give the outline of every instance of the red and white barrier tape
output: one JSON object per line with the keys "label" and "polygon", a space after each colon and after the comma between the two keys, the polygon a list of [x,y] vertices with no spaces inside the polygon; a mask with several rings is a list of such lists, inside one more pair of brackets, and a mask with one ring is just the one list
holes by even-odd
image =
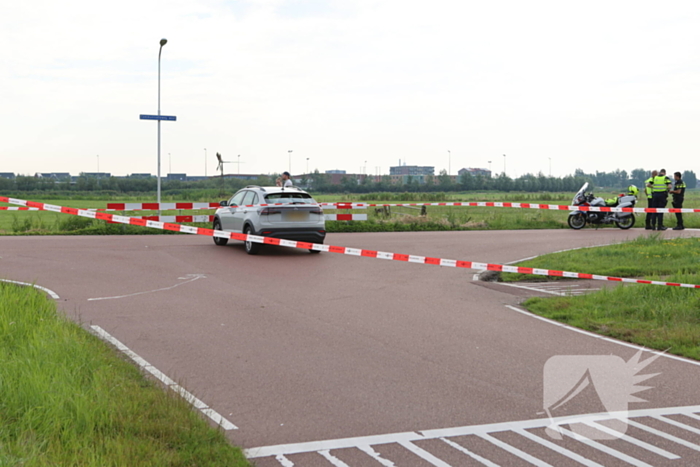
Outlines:
{"label": "red and white barrier tape", "polygon": [[22,205],[48,211],[63,213],[113,222],[141,226],[190,234],[208,236],[295,248],[315,250],[348,255],[450,267],[549,276],[643,284],[671,286],[700,289],[700,285],[614,277],[574,272],[532,268],[447,259],[369,250],[338,246],[318,244],[238,233],[234,233],[165,222],[159,222],[110,214],[103,212],[90,211],[4,197],[0,197],[0,202]]}
{"label": "red and white barrier tape", "polygon": [[0,206],[0,210],[17,211],[37,211],[40,210],[36,208],[22,207],[8,207],[2,206],[1,208]]}
{"label": "red and white barrier tape", "polygon": [[[392,204],[370,203],[355,203],[340,202],[336,203],[318,203],[323,209],[366,209],[370,207],[405,207],[438,206],[487,207],[568,211],[613,212],[658,213],[699,213],[700,209],[688,208],[633,208],[557,205],[526,203],[494,202],[449,202],[427,203],[404,203]],[[161,210],[174,210],[215,209],[221,206],[217,203],[160,203],[108,203],[107,211]],[[266,204],[239,206],[241,208],[275,206],[285,205],[287,203],[275,203],[273,204]]]}
{"label": "red and white barrier tape", "polygon": [[419,203],[385,204],[349,203],[344,203],[346,209],[358,209],[370,207],[403,207],[430,206],[452,206],[475,207],[496,207],[568,211],[614,212],[657,213],[699,213],[700,209],[684,208],[635,208],[605,207],[562,205],[554,205],[527,203],[493,202],[440,202],[438,203]]}
{"label": "red and white barrier tape", "polygon": [[326,221],[364,221],[368,220],[368,214],[324,214]]}
{"label": "red and white barrier tape", "polygon": [[107,210],[122,211],[149,210],[185,210],[208,209],[215,209],[221,206],[217,203],[203,203],[181,202],[175,203],[107,203]]}

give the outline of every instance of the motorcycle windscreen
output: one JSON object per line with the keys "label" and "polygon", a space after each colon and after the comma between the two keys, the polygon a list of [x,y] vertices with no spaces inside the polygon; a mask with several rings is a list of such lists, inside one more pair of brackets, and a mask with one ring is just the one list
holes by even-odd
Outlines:
{"label": "motorcycle windscreen", "polygon": [[588,187],[588,182],[586,182],[577,193],[574,197],[572,201],[572,205],[576,205],[577,204],[577,200],[581,198],[585,192],[585,191]]}

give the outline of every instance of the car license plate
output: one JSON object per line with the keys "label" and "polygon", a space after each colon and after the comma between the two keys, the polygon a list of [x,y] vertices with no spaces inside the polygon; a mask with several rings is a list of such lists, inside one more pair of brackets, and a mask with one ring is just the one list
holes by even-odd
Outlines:
{"label": "car license plate", "polygon": [[295,222],[304,221],[308,220],[308,212],[302,211],[288,211],[284,213],[283,219],[286,221]]}

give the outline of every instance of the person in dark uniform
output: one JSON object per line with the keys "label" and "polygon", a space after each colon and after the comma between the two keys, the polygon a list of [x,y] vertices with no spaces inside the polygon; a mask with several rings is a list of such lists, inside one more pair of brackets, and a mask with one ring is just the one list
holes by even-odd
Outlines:
{"label": "person in dark uniform", "polygon": [[[652,207],[657,208],[665,208],[667,204],[668,194],[670,190],[671,180],[666,175],[665,169],[661,169],[656,177],[654,177],[651,185],[652,195]],[[652,230],[668,230],[663,224],[663,213],[654,213],[651,222]]]}
{"label": "person in dark uniform", "polygon": [[[652,204],[652,195],[651,186],[653,183],[653,178],[657,176],[659,172],[656,170],[652,170],[650,178],[645,181],[645,193],[647,197],[647,207],[649,208],[653,207]],[[645,230],[653,230],[651,223],[651,221],[654,216],[655,215],[647,211],[645,219]]]}
{"label": "person in dark uniform", "polygon": [[[684,198],[684,194],[686,186],[681,177],[681,172],[675,172],[674,175],[675,184],[674,185],[674,189],[669,192],[673,195],[672,204],[673,208],[681,209],[683,204]],[[677,225],[672,230],[684,230],[684,227],[682,213],[675,213],[677,221]]]}

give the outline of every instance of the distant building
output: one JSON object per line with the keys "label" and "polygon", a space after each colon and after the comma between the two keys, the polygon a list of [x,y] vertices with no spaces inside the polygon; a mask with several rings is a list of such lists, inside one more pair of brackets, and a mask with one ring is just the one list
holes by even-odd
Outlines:
{"label": "distant building", "polygon": [[458,171],[458,175],[461,176],[465,174],[473,176],[482,176],[487,178],[491,178],[491,171],[487,169],[477,168],[463,168]]}
{"label": "distant building", "polygon": [[35,178],[43,178],[52,179],[56,181],[63,181],[70,180],[71,176],[69,173],[57,173],[53,172],[51,173],[35,173]]}
{"label": "distant building", "polygon": [[[82,172],[81,175],[90,178],[96,178],[100,179],[105,178],[109,178],[111,177],[111,173],[97,172],[94,173],[90,172]],[[69,176],[70,178],[70,174],[65,174]]]}
{"label": "distant building", "polygon": [[390,167],[390,176],[398,176],[402,175],[409,176],[418,176],[423,177],[427,175],[434,175],[434,166],[418,166],[401,165],[397,166]]}
{"label": "distant building", "polygon": [[342,175],[346,174],[346,171],[344,170],[328,170],[324,172],[327,174],[342,174]]}
{"label": "distant building", "polygon": [[129,175],[128,178],[137,179],[149,179],[155,176],[149,173],[133,173]]}
{"label": "distant building", "polygon": [[168,181],[187,181],[187,174],[185,173],[170,173],[166,175],[165,179]]}
{"label": "distant building", "polygon": [[0,178],[11,179],[15,179],[15,174],[13,173],[6,173],[0,172]]}

